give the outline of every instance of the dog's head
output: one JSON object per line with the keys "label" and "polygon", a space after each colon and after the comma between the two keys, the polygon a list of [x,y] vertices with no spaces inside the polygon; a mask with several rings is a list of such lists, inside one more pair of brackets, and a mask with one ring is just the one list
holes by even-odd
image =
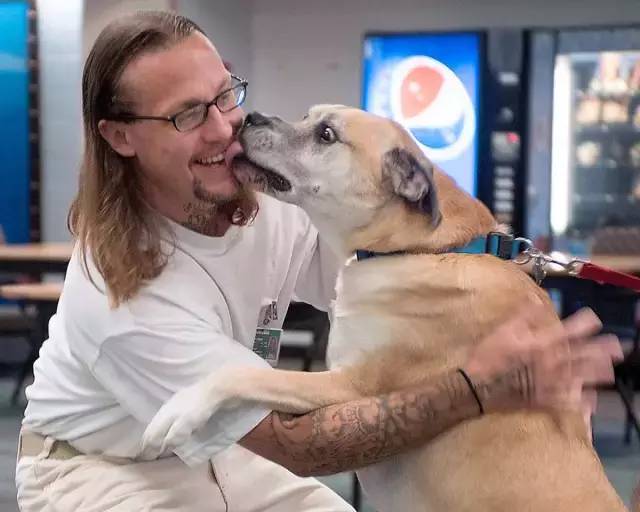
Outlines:
{"label": "dog's head", "polygon": [[436,169],[399,124],[357,109],[333,105],[319,105],[311,109],[301,121],[293,123],[255,113],[248,115],[239,137],[245,153],[236,163],[235,172],[240,181],[251,183],[259,189],[281,200],[298,205],[307,212],[320,231],[342,251],[349,252],[356,248],[375,250],[419,250],[430,249],[423,243],[439,230],[443,220],[442,201],[438,195],[456,196],[451,180]]}

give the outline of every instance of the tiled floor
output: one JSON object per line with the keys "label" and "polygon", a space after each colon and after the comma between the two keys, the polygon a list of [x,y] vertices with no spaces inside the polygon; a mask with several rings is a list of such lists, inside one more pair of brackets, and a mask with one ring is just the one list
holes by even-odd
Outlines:
{"label": "tiled floor", "polygon": [[[636,481],[640,478],[640,443],[636,438],[630,448],[622,443],[622,426],[623,410],[616,395],[607,392],[600,399],[600,408],[594,423],[596,447],[604,463],[608,476],[627,504]],[[14,471],[16,439],[22,410],[0,406],[0,512],[18,512],[15,498]],[[351,497],[351,475],[341,474],[321,479],[348,501]],[[9,388],[6,383],[0,383],[0,404],[6,404]],[[362,511],[374,512],[373,508],[365,503]]]}
{"label": "tiled floor", "polygon": [[[16,451],[16,434],[19,428],[20,415],[21,411],[5,407],[0,409],[0,511],[5,512],[17,512],[17,507],[15,493],[14,474]],[[9,394],[3,393],[3,398]],[[3,403],[7,403],[6,398]]]}

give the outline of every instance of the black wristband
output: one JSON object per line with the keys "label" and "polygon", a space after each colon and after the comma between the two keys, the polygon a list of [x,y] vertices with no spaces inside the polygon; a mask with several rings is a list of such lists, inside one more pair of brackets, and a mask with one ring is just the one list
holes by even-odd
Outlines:
{"label": "black wristband", "polygon": [[475,388],[471,380],[464,370],[460,368],[457,371],[461,374],[467,383],[471,391],[477,402],[479,407],[480,413],[482,416],[484,413],[484,408]]}

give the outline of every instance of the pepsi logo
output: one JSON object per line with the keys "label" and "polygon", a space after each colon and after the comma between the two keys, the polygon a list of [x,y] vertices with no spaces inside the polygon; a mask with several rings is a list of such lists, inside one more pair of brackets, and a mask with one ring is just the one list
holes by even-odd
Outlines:
{"label": "pepsi logo", "polygon": [[391,116],[407,129],[429,157],[437,161],[443,161],[456,158],[472,143],[476,127],[475,111],[470,97],[463,84],[453,71],[441,62],[426,56],[412,56],[399,61],[392,71],[390,89],[390,104]]}

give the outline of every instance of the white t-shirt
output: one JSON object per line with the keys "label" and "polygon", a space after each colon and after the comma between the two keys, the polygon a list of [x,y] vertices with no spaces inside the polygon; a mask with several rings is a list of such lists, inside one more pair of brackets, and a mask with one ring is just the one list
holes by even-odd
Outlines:
{"label": "white t-shirt", "polygon": [[[144,286],[134,298],[114,309],[109,308],[103,279],[91,264],[90,271],[99,291],[82,270],[80,255],[75,250],[69,265],[57,312],[49,322],[49,335],[34,366],[35,381],[26,391],[28,402],[23,425],[28,430],[69,442],[82,452],[127,457],[139,456],[142,435],[147,425],[162,404],[178,390],[223,367],[270,367],[252,349],[261,306],[277,301],[277,319],[271,320],[270,327],[280,328],[293,293],[301,300],[325,310],[333,296],[338,263],[332,252],[318,240],[316,231],[303,211],[260,194],[260,210],[253,224],[245,227],[231,227],[224,237],[205,237],[172,222],[176,246],[162,274]],[[254,405],[228,412],[193,435],[191,440],[174,451],[188,464],[204,461],[239,440],[270,412]]]}

